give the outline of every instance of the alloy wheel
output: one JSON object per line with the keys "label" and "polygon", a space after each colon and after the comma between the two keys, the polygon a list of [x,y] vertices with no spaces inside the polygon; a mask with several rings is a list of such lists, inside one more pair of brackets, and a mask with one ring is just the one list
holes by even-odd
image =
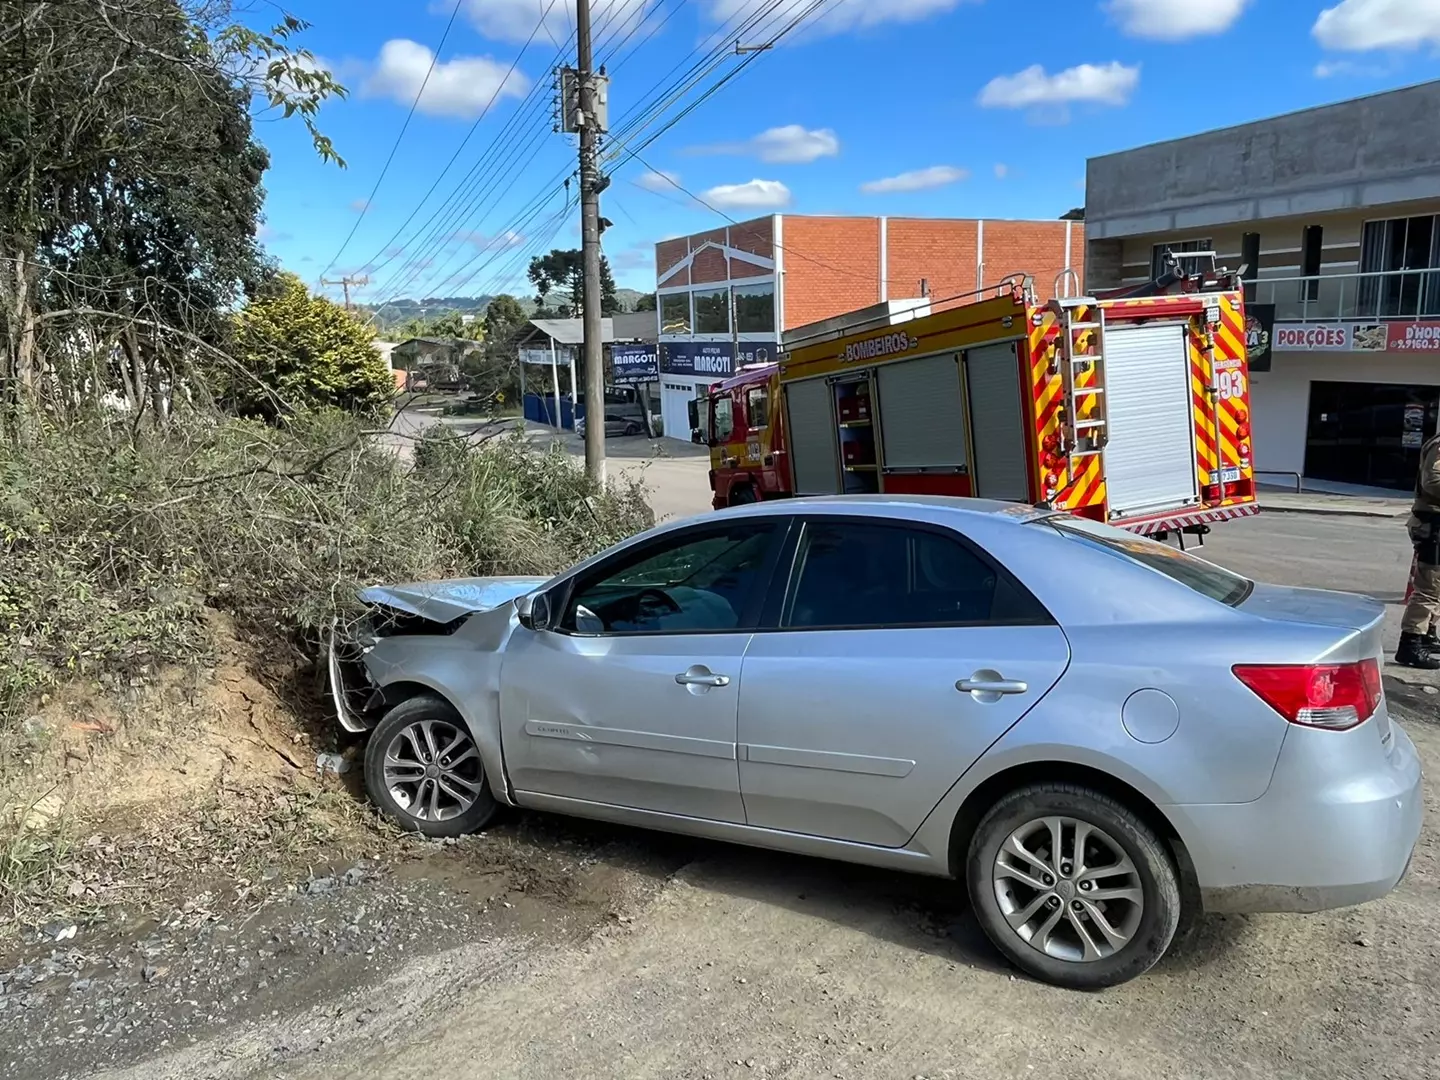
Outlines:
{"label": "alloy wheel", "polygon": [[456,725],[442,720],[424,719],[401,728],[386,749],[382,769],[385,786],[394,800],[405,813],[421,821],[445,821],[465,813],[474,805],[482,790],[483,770],[477,747],[467,731]]}
{"label": "alloy wheel", "polygon": [[997,903],[1009,928],[1032,948],[1054,959],[1088,963],[1116,954],[1133,940],[1144,912],[1144,886],[1133,861],[1114,838],[1089,822],[1066,816],[1049,816],[1030,821],[1010,833],[995,857],[991,878]]}

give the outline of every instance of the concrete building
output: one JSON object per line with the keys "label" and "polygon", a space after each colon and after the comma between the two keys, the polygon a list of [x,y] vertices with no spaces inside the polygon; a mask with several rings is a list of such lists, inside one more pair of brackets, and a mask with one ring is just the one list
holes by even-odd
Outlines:
{"label": "concrete building", "polygon": [[1091,159],[1087,165],[1087,289],[1091,291],[1149,280],[1162,251],[1213,250],[1223,265],[1250,264],[1254,273],[1251,310],[1261,324],[1273,315],[1269,356],[1252,365],[1253,446],[1257,470],[1302,474],[1317,480],[1397,488],[1413,486],[1419,446],[1435,430],[1440,404],[1440,141],[1434,135],[1440,110],[1439,81]]}
{"label": "concrete building", "polygon": [[687,403],[743,365],[774,360],[782,332],[889,300],[928,295],[936,309],[961,303],[1015,273],[1033,274],[1038,292],[1048,296],[1060,271],[1072,266],[1083,275],[1085,226],[1080,222],[773,215],[656,244],[656,258],[661,406],[665,434],[689,439]]}

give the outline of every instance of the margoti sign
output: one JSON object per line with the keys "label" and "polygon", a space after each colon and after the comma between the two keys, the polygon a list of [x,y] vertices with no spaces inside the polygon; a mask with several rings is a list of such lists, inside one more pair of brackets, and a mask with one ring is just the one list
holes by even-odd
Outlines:
{"label": "margoti sign", "polygon": [[634,385],[654,380],[659,376],[657,345],[644,343],[632,344],[617,343],[611,345],[611,353],[614,381],[617,385]]}
{"label": "margoti sign", "polygon": [[1310,352],[1323,351],[1341,351],[1391,353],[1421,352],[1440,353],[1440,321],[1421,322],[1296,323],[1277,324],[1272,336],[1273,350]]}
{"label": "margoti sign", "polygon": [[661,343],[661,370],[668,374],[707,376],[717,378],[726,378],[734,374],[739,366],[769,363],[777,358],[778,350],[775,342],[740,341],[739,346],[739,358],[736,364],[734,343],[727,341],[690,341],[686,342],[666,341]]}

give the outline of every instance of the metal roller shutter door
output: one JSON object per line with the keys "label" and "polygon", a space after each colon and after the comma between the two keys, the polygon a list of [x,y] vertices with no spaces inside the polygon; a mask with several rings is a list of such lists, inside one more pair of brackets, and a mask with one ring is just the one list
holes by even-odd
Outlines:
{"label": "metal roller shutter door", "polygon": [[1029,498],[1029,471],[1024,439],[1025,419],[1022,411],[1018,362],[1014,342],[1006,342],[967,350],[965,360],[975,455],[973,478],[976,495],[983,498],[1023,502]]}
{"label": "metal roller shutter door", "polygon": [[965,436],[963,428],[959,371],[955,355],[951,354],[891,363],[877,369],[878,403],[885,466],[889,468],[954,467],[966,464]]}
{"label": "metal roller shutter door", "polygon": [[1122,328],[1106,327],[1103,344],[1108,415],[1108,439],[1103,456],[1110,513],[1133,515],[1191,504],[1198,500],[1196,457],[1186,327],[1172,324]]}
{"label": "metal roller shutter door", "polygon": [[785,389],[788,422],[786,432],[796,494],[834,494],[838,489],[838,469],[834,407],[831,386],[822,378],[788,384]]}

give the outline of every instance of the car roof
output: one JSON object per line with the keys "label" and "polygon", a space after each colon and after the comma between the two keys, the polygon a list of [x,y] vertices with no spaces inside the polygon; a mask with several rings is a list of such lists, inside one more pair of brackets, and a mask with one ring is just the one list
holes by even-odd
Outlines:
{"label": "car roof", "polygon": [[[782,515],[811,512],[907,516],[905,511],[932,513],[937,511],[962,515],[1009,519],[1018,523],[1053,516],[1058,512],[1023,503],[977,498],[931,495],[856,495],[807,496],[749,504],[719,512],[725,514]],[[694,521],[715,517],[715,511],[688,520]]]}

